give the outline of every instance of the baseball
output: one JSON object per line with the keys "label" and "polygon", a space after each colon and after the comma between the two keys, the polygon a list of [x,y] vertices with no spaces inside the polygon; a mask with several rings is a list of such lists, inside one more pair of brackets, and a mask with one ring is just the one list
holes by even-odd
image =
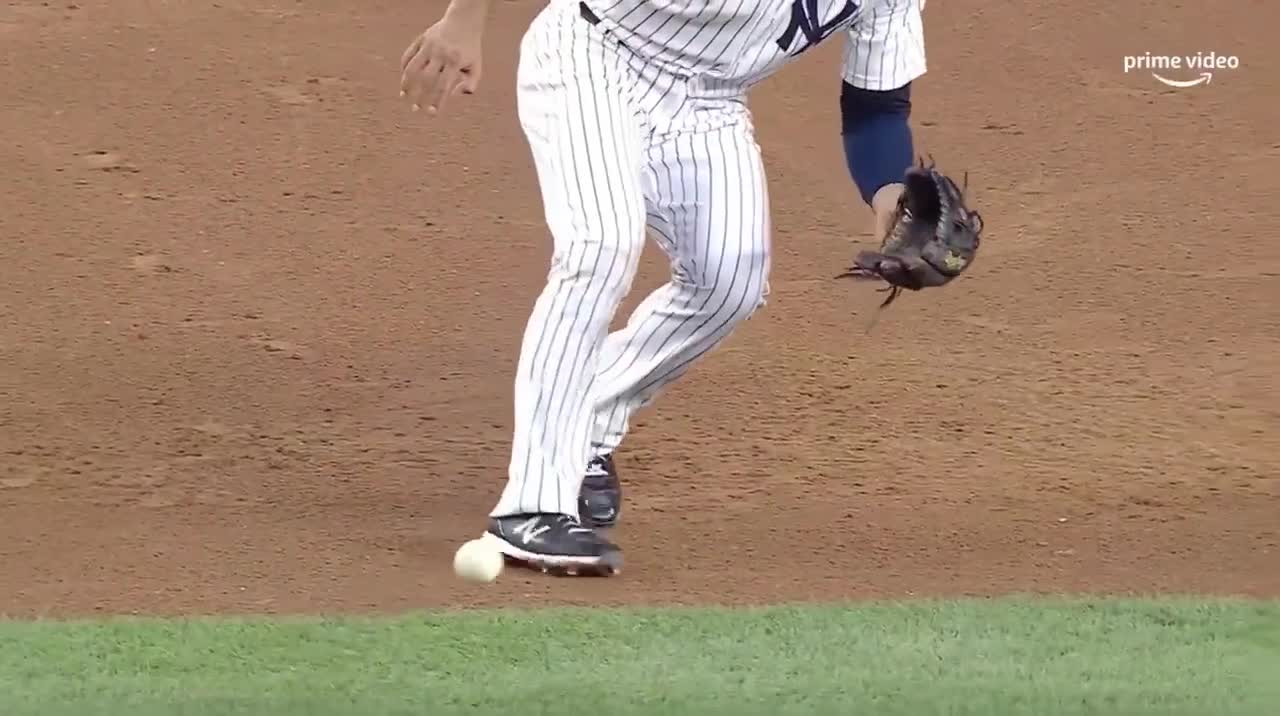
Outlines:
{"label": "baseball", "polygon": [[454,570],[459,577],[467,581],[488,583],[494,581],[502,572],[504,565],[504,558],[500,551],[487,542],[481,539],[473,539],[461,545],[455,554],[454,561]]}

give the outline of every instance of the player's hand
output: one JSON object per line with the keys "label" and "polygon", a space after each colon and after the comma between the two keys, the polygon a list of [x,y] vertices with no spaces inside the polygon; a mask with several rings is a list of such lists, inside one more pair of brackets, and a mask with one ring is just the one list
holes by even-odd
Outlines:
{"label": "player's hand", "polygon": [[883,240],[893,226],[898,202],[905,190],[905,185],[901,183],[891,183],[880,188],[872,198],[871,205],[874,214],[873,239],[878,242]]}
{"label": "player's hand", "polygon": [[477,10],[462,8],[457,12],[449,12],[412,42],[402,55],[401,95],[409,100],[415,112],[424,106],[432,115],[442,110],[450,97],[460,93],[471,94],[477,89],[481,75],[481,42],[484,24],[484,13],[482,7]]}

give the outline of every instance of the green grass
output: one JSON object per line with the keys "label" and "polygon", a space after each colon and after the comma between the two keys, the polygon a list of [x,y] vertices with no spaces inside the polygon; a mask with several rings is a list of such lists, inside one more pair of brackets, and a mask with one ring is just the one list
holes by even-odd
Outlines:
{"label": "green grass", "polygon": [[823,714],[981,715],[1142,714],[1213,716],[1280,713],[1280,603],[1163,601],[1040,602],[1011,600],[748,610],[562,611],[424,614],[385,619],[114,621],[104,623],[0,622],[0,714],[11,716],[194,714],[351,715],[488,713],[521,716],[568,714],[575,716],[714,714],[736,715]]}

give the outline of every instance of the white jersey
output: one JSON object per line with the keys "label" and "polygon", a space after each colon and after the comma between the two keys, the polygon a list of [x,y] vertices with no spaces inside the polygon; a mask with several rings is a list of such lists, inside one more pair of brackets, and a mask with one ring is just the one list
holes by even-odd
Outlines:
{"label": "white jersey", "polygon": [[620,42],[634,52],[684,74],[750,85],[763,80],[810,48],[839,32],[846,36],[842,73],[844,80],[857,87],[872,90],[898,89],[926,72],[922,11],[926,0],[585,0],[585,4]]}

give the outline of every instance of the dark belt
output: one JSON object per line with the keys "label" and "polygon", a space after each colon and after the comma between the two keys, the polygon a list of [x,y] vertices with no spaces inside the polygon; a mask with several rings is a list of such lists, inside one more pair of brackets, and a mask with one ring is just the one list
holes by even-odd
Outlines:
{"label": "dark belt", "polygon": [[579,4],[580,14],[582,18],[592,25],[598,25],[601,19],[587,6],[585,2],[580,2]]}

